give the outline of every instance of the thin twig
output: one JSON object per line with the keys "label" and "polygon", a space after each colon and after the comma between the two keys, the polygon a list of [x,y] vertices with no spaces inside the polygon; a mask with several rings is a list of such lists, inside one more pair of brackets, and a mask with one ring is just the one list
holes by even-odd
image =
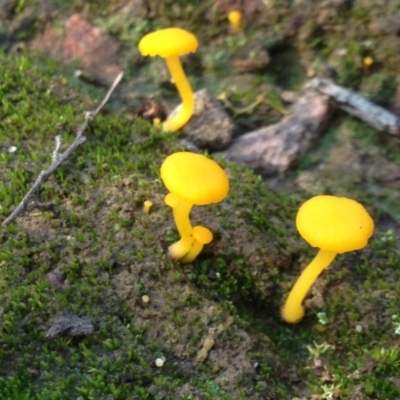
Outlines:
{"label": "thin twig", "polygon": [[61,135],[57,135],[55,138],[55,148],[53,152],[52,159],[52,163],[56,162],[60,155],[59,153],[62,143],[62,137]]}
{"label": "thin twig", "polygon": [[89,125],[93,120],[102,110],[109,100],[111,96],[124,76],[122,71],[116,78],[102,101],[96,109],[85,113],[85,119],[82,125],[81,125],[73,142],[62,154],[59,154],[59,149],[61,145],[61,138],[57,139],[56,140],[55,148],[53,152],[52,163],[47,170],[42,170],[33,185],[21,201],[15,210],[3,221],[2,225],[5,226],[14,221],[21,213],[25,211],[29,201],[37,190],[74,151],[77,148],[87,140],[84,134]]}
{"label": "thin twig", "polygon": [[314,78],[307,86],[318,91],[319,93],[327,95],[334,100],[339,107],[352,115],[354,115],[378,130],[387,132],[394,135],[400,135],[400,118],[391,112],[373,103],[360,95],[360,94],[338,85],[330,80],[321,78]]}

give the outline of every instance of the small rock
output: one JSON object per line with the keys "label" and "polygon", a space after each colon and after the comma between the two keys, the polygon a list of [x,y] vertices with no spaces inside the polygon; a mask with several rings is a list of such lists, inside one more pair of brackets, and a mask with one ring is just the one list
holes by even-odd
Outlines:
{"label": "small rock", "polygon": [[210,270],[207,275],[208,279],[212,281],[216,281],[218,279],[216,271],[214,269],[210,269]]}
{"label": "small rock", "polygon": [[153,97],[146,99],[142,105],[136,112],[135,114],[153,123],[154,123],[157,118],[162,123],[166,118],[166,111],[162,103]]}
{"label": "small rock", "polygon": [[72,62],[78,59],[85,71],[89,76],[93,76],[101,82],[107,85],[111,84],[115,78],[122,70],[120,66],[116,64],[117,55],[119,48],[118,42],[104,32],[98,27],[91,24],[83,15],[75,14],[68,19],[65,25],[65,37],[63,47],[65,60]]}
{"label": "small rock", "polygon": [[207,337],[204,342],[203,345],[202,349],[199,350],[196,357],[196,362],[201,363],[203,363],[208,357],[209,351],[214,347],[215,343],[215,342],[214,338],[210,337]]}
{"label": "small rock", "polygon": [[121,7],[119,10],[119,14],[124,15],[133,15],[137,18],[149,18],[154,17],[154,10],[153,13],[150,6],[146,0],[131,0],[127,1],[121,2]]}
{"label": "small rock", "polygon": [[234,140],[233,144],[225,151],[219,154],[231,160],[250,167],[265,175],[281,175],[302,156],[306,153],[313,143],[320,135],[330,117],[332,109],[328,97],[308,89],[301,98],[293,105],[291,114],[287,116],[280,122],[243,135]]}
{"label": "small rock", "polygon": [[0,17],[3,19],[7,19],[11,17],[14,12],[16,5],[17,7],[17,2],[13,0],[3,0],[1,1],[0,2]]}
{"label": "small rock", "polygon": [[57,271],[50,271],[46,276],[46,277],[49,282],[56,290],[60,291],[64,288],[65,282],[65,281],[64,277],[62,273]]}
{"label": "small rock", "polygon": [[270,62],[270,56],[268,51],[265,47],[263,41],[259,40],[255,40],[240,50],[236,56],[230,61],[231,64],[238,73],[248,73],[260,71],[264,70]]}
{"label": "small rock", "polygon": [[384,17],[375,22],[375,21],[370,24],[370,29],[373,33],[378,34],[392,34],[396,35],[400,33],[400,11],[396,13],[395,14]]}
{"label": "small rock", "polygon": [[151,298],[147,295],[143,295],[142,298],[143,303],[147,303],[145,304],[149,303],[150,299]]}
{"label": "small rock", "polygon": [[51,339],[56,338],[62,337],[83,336],[89,335],[93,333],[94,329],[93,323],[89,319],[79,317],[73,314],[65,314],[59,318],[53,323],[51,327],[47,332],[46,337]]}
{"label": "small rock", "polygon": [[155,365],[159,368],[161,368],[164,364],[166,360],[163,356],[162,358],[157,358],[155,361]]}
{"label": "small rock", "polygon": [[[189,122],[183,127],[182,132],[185,137],[197,146],[211,150],[220,150],[226,147],[230,142],[232,138],[234,128],[234,124],[219,102],[213,97],[206,88],[195,93],[195,108],[194,113]],[[176,112],[176,108],[172,113]]]}
{"label": "small rock", "polygon": [[119,46],[118,42],[99,28],[90,23],[83,15],[78,14],[74,14],[66,21],[64,34],[60,34],[59,29],[50,24],[46,24],[43,31],[39,32],[29,43],[29,48],[34,51],[44,51],[57,60],[80,68],[79,77],[92,83],[108,86],[112,84],[117,75],[123,70],[117,62]]}

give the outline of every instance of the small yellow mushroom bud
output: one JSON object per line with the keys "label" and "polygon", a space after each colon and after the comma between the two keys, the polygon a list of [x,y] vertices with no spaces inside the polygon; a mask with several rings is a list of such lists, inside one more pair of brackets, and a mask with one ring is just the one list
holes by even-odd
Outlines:
{"label": "small yellow mushroom bud", "polygon": [[150,212],[150,208],[151,208],[153,204],[152,201],[148,200],[147,200],[145,201],[144,202],[143,211],[146,215],[147,214]]}
{"label": "small yellow mushroom bud", "polygon": [[149,303],[150,299],[151,298],[147,295],[143,295],[142,298],[143,303],[147,303],[145,304]]}
{"label": "small yellow mushroom bud", "polygon": [[366,67],[370,67],[374,62],[374,61],[373,57],[369,56],[367,56],[363,58],[363,65]]}
{"label": "small yellow mushroom bud", "polygon": [[236,33],[241,31],[241,26],[240,28],[241,23],[242,15],[240,11],[236,10],[232,10],[234,11],[229,12],[228,16],[228,20],[230,24],[232,31]]}

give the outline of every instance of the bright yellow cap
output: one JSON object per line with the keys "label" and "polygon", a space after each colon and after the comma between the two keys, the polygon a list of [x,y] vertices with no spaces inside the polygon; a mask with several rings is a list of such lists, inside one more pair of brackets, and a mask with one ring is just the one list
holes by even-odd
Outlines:
{"label": "bright yellow cap", "polygon": [[301,236],[312,246],[328,251],[339,253],[361,249],[367,245],[368,239],[372,236],[374,229],[374,222],[368,213],[362,205],[356,201],[348,198],[324,195],[320,195],[312,198],[305,202],[299,209],[296,219],[296,226]]}
{"label": "bright yellow cap", "polygon": [[363,58],[363,64],[367,67],[371,66],[374,62],[374,60],[371,56],[367,56]]}
{"label": "bright yellow cap", "polygon": [[177,152],[167,157],[162,164],[160,169],[161,177],[165,185],[170,192],[194,205],[203,205],[220,202],[226,197],[229,191],[229,180],[224,170],[214,161],[200,154],[188,152]]}
{"label": "bright yellow cap", "polygon": [[155,56],[157,55],[166,58],[173,55],[180,56],[197,50],[198,46],[197,38],[191,33],[183,29],[175,27],[163,29],[145,35],[140,41],[138,46],[140,53],[144,56]]}
{"label": "bright yellow cap", "polygon": [[228,19],[231,24],[235,26],[238,26],[241,20],[242,16],[241,12],[237,10],[234,10],[228,13]]}
{"label": "bright yellow cap", "polygon": [[213,238],[213,234],[212,233],[208,228],[201,226],[195,226],[193,229],[193,235],[196,240],[202,244],[207,244],[211,242]]}
{"label": "bright yellow cap", "polygon": [[151,208],[153,204],[151,200],[145,200],[143,204],[144,208],[143,206],[143,211],[147,214],[149,213],[150,209]]}

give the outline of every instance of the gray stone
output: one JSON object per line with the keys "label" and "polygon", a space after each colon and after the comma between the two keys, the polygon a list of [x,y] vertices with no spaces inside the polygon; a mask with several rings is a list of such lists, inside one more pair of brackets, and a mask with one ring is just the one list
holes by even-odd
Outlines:
{"label": "gray stone", "polygon": [[287,116],[277,123],[245,134],[237,138],[227,150],[219,154],[231,160],[252,168],[264,175],[281,175],[292,165],[304,155],[318,138],[330,117],[332,109],[328,97],[308,89],[291,108],[291,114]]}
{"label": "gray stone", "polygon": [[65,337],[78,336],[89,335],[93,333],[94,329],[93,323],[89,319],[79,317],[73,314],[65,314],[54,321],[54,322],[50,328],[47,332],[46,336],[49,338],[54,338]]}
{"label": "gray stone", "polygon": [[190,120],[182,129],[183,136],[200,148],[205,148],[211,150],[219,150],[225,148],[231,142],[234,128],[234,124],[219,102],[215,98],[207,89],[203,89],[195,93],[195,108],[194,113]]}

